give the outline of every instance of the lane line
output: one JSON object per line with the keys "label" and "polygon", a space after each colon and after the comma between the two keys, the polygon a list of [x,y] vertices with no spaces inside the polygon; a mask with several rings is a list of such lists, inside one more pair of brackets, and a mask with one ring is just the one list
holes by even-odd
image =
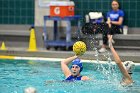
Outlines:
{"label": "lane line", "polygon": [[[22,60],[33,60],[46,61],[53,61],[57,62],[55,61],[59,62],[65,59],[63,58],[50,58],[36,57],[24,57],[12,56],[8,56],[0,55],[0,59],[9,59]],[[95,60],[86,60],[82,59],[82,62],[87,63],[95,63],[99,64],[97,63],[106,64],[107,62],[106,61],[102,61],[98,60],[100,61],[98,62]],[[135,65],[140,65],[140,63],[135,63]],[[110,63],[115,64],[115,62],[113,61]]]}

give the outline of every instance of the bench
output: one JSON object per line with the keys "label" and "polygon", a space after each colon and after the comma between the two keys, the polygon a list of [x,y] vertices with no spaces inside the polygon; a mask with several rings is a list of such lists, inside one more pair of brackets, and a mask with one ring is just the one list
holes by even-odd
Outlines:
{"label": "bench", "polygon": [[[115,34],[113,37],[113,39],[122,40],[140,40],[140,34],[130,34],[126,35],[120,34]],[[95,36],[99,38],[97,39],[102,39],[102,34],[98,34]]]}
{"label": "bench", "polygon": [[[140,34],[130,34],[126,35],[120,34],[115,34],[113,37],[113,38],[115,42],[114,47],[120,49],[136,49],[140,50]],[[98,34],[94,35],[95,36],[91,35],[89,36],[88,34],[87,36],[83,35],[80,37],[82,37],[82,41],[83,40],[89,45],[87,45],[90,51],[90,47],[93,46],[90,42],[92,42],[95,38],[96,42],[97,40],[98,46],[97,45],[98,48],[101,47],[102,43],[102,34]],[[94,36],[94,39],[93,38]]]}

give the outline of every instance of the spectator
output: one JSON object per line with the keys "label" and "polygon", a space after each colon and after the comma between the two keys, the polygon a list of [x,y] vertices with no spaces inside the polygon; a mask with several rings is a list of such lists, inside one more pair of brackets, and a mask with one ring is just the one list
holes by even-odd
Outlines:
{"label": "spectator", "polygon": [[121,30],[123,22],[124,12],[120,9],[119,8],[119,2],[117,0],[113,0],[111,4],[112,6],[112,10],[107,13],[107,22],[105,23],[107,23],[109,28],[108,31],[102,32],[104,33],[103,38],[103,43],[102,48],[98,51],[101,52],[105,52],[106,50],[106,46],[108,42],[108,39],[111,38],[113,43],[112,35],[116,34],[120,34],[121,32]]}

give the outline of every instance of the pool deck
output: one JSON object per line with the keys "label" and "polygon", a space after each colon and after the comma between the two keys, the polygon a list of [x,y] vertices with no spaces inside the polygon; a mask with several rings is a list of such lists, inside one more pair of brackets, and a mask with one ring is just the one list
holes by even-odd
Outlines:
{"label": "pool deck", "polygon": [[[6,46],[7,50],[0,50],[0,58],[4,57],[5,56],[9,56],[4,58],[7,58],[11,56],[22,57],[34,57],[39,58],[37,57],[46,58],[66,58],[73,55],[75,54],[71,51],[64,51],[46,50],[44,47],[44,43],[42,37],[42,35],[43,27],[36,27],[36,33],[37,47],[42,49],[37,49],[39,50],[35,52],[31,52],[27,51],[29,43],[29,38],[30,34],[29,31],[30,25],[0,25],[1,38],[1,42],[4,41]],[[140,49],[139,44],[140,44],[138,40],[140,40],[139,35],[140,33],[139,28],[131,28],[130,32],[128,33],[131,35],[121,36],[121,40],[120,38],[119,41],[121,46],[123,43],[127,44],[126,47],[120,46],[118,46],[122,48],[118,48],[117,51],[120,56],[122,60],[122,61],[129,60],[140,63]],[[82,56],[80,57],[83,59],[89,60],[93,60],[97,59],[95,51],[88,51]],[[103,61],[107,60],[108,53],[100,53],[99,56],[99,60],[103,60]],[[131,46],[129,41],[127,40],[130,40],[133,39],[131,43],[134,47],[135,45],[138,47],[135,47],[130,48],[129,46]],[[109,51],[109,54],[113,60],[111,53]],[[48,31],[50,30],[50,32],[53,28],[50,27]],[[51,33],[51,31],[49,36],[52,37]],[[75,32],[71,34],[74,35],[75,33]],[[124,41],[124,42],[122,41],[123,39]],[[133,29],[135,30],[132,30]],[[64,35],[65,37],[65,34]],[[132,35],[133,34],[135,35]],[[123,42],[120,42],[121,41]]]}
{"label": "pool deck", "polygon": [[[48,58],[66,58],[75,54],[74,53],[73,51],[63,51],[47,50],[42,49],[35,51],[28,51],[24,49],[20,49],[16,48],[15,49],[7,50],[0,50],[0,55],[9,56],[24,57],[33,57]],[[140,63],[140,51],[134,50],[117,50],[117,51],[120,56],[122,60],[122,61],[129,60],[133,61],[137,63]],[[97,57],[95,51],[88,51],[83,55],[81,57],[82,59],[89,60],[95,60]],[[103,61],[107,60],[108,56],[109,55],[110,55],[112,60],[113,60],[113,58],[109,50],[108,52],[104,53],[99,53],[99,60]]]}

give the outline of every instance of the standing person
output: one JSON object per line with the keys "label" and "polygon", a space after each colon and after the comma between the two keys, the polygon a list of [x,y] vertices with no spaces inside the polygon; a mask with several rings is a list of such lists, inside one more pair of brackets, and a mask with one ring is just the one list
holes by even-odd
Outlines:
{"label": "standing person", "polygon": [[[89,80],[89,77],[85,76],[81,76],[81,74],[80,74],[83,69],[83,65],[81,61],[78,57],[79,56],[75,55],[74,56],[66,58],[65,60],[61,61],[61,68],[66,78],[65,80],[67,81],[68,79],[68,81],[83,80]],[[72,64],[70,68],[68,67],[68,63],[69,65],[72,61]]]}
{"label": "standing person", "polygon": [[133,80],[131,76],[133,69],[134,71],[134,66],[135,66],[133,62],[132,61],[128,61],[122,62],[118,54],[114,48],[112,44],[111,37],[109,40],[109,46],[115,61],[121,72],[123,76],[121,83],[121,85],[126,86],[132,85],[133,84]]}
{"label": "standing person", "polygon": [[112,38],[112,35],[117,34],[121,34],[121,29],[123,24],[124,14],[123,10],[119,9],[119,2],[117,0],[113,0],[111,4],[112,8],[112,10],[107,13],[107,22],[105,23],[107,23],[109,28],[108,31],[104,32],[102,33],[104,33],[103,38],[103,43],[102,48],[98,51],[101,52],[105,52],[106,50],[106,46],[108,42],[108,39],[111,38],[112,40],[112,42],[114,42]]}

